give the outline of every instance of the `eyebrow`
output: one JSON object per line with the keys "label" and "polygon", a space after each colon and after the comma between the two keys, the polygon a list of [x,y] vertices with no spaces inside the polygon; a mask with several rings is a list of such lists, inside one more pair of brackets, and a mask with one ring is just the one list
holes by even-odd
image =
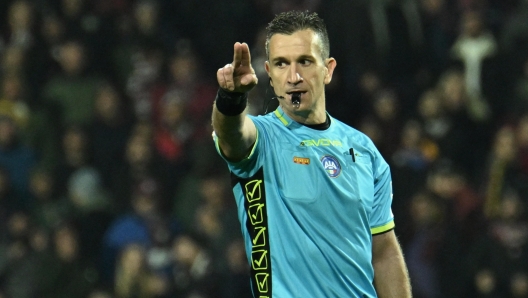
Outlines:
{"label": "eyebrow", "polygon": [[[298,61],[307,59],[310,60],[316,60],[314,56],[310,55],[300,55],[296,60]],[[279,56],[272,59],[271,62],[287,61],[289,61],[290,60],[286,58],[281,56]]]}
{"label": "eyebrow", "polygon": [[298,57],[298,60],[304,60],[306,59],[311,60],[315,60],[315,57],[311,55],[300,55],[302,56]]}

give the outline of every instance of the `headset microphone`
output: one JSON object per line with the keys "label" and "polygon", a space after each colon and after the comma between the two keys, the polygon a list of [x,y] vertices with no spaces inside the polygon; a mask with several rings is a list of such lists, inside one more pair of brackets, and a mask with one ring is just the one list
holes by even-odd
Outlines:
{"label": "headset microphone", "polygon": [[[291,101],[293,105],[295,108],[299,108],[301,99],[301,94],[300,92],[299,92],[292,93],[292,99]],[[280,99],[285,99],[285,97],[281,96],[276,96],[272,98],[279,100]]]}
{"label": "headset microphone", "polygon": [[[291,94],[292,98],[292,103],[295,108],[299,108],[301,99],[301,92],[294,92]],[[286,99],[282,96],[274,96],[273,99],[278,99],[276,100],[282,99]],[[270,85],[271,85],[272,80],[271,76],[269,79]],[[267,112],[267,109],[266,110]]]}

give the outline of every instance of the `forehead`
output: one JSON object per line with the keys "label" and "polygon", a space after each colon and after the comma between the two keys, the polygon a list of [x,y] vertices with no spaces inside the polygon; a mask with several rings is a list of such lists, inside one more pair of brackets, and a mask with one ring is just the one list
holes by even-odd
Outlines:
{"label": "forehead", "polygon": [[318,34],[309,29],[297,31],[290,35],[282,34],[276,34],[271,37],[269,43],[269,53],[270,59],[277,57],[285,57],[302,55],[321,56],[321,47],[322,41]]}

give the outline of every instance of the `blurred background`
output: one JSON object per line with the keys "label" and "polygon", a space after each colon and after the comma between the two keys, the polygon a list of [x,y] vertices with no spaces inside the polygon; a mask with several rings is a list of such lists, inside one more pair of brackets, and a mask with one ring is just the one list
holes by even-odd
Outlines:
{"label": "blurred background", "polygon": [[[234,41],[248,42],[260,82],[268,81],[265,73],[264,28],[277,12],[293,9],[317,11],[327,23],[331,43],[331,54],[339,62],[333,80],[327,88],[328,113],[369,135],[392,166],[396,228],[410,272],[415,297],[528,297],[528,28],[528,0],[340,0],[2,0],[0,10],[0,298],[123,297],[250,298],[248,269],[227,168],[215,151],[211,137],[210,112],[217,88],[216,70],[231,61]],[[261,84],[250,93],[250,114],[261,114],[276,108],[268,84]]]}

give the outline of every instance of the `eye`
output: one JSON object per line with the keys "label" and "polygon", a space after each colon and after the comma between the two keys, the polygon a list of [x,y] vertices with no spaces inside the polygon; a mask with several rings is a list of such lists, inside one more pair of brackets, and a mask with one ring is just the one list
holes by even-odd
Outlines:
{"label": "eye", "polygon": [[287,64],[283,61],[277,61],[275,64],[276,67],[280,68],[284,68],[286,65]]}
{"label": "eye", "polygon": [[307,59],[302,59],[300,62],[300,64],[304,66],[308,66],[311,65],[312,61],[311,61]]}

